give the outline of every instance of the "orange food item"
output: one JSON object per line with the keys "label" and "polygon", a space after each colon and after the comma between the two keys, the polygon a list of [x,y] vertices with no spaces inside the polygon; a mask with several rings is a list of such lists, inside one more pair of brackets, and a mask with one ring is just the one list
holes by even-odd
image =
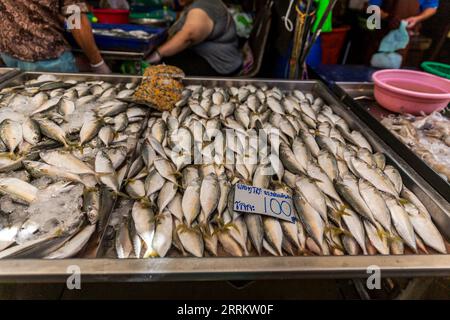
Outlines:
{"label": "orange food item", "polygon": [[183,71],[177,67],[165,65],[158,65],[156,66],[152,66],[146,69],[144,73],[142,82],[136,91],[134,97],[137,101],[141,101],[151,103],[159,110],[164,111],[168,110],[169,111],[173,109],[175,105],[181,98],[184,87],[181,80],[185,75]]}

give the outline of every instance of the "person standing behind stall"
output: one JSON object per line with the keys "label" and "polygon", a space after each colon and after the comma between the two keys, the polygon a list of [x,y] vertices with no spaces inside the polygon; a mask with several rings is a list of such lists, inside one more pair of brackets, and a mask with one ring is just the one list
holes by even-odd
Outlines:
{"label": "person standing behind stall", "polygon": [[[439,4],[439,0],[369,0],[369,5],[376,5],[381,8],[382,30],[377,30],[369,31],[366,38],[363,46],[364,50],[363,57],[365,64],[369,65],[373,55],[378,51],[381,40],[392,30],[399,29],[402,19],[408,23],[407,28],[410,32],[416,31],[419,27],[420,23],[433,16],[437,11]],[[399,52],[403,57],[403,61],[405,61],[408,53],[408,48],[403,50],[399,50]]]}
{"label": "person standing behind stall", "polygon": [[78,0],[44,0],[40,1],[24,0],[0,0],[0,56],[7,66],[17,68],[26,71],[69,72],[78,72],[74,57],[67,42],[64,37],[64,19],[73,13],[70,9],[70,5],[76,5],[80,10],[80,25],[70,30],[76,41],[83,50],[91,65],[92,73],[112,73],[104,61],[95,43],[90,23],[85,13],[89,11],[85,2]]}
{"label": "person standing behind stall", "polygon": [[169,40],[162,45],[149,56],[146,60],[152,64],[163,62],[181,68],[188,75],[204,76],[221,75],[229,75],[236,74],[241,68],[243,61],[241,53],[238,47],[238,40],[234,21],[227,9],[224,3],[220,0],[178,0],[179,4],[185,8],[181,15],[180,19],[175,23],[169,31]]}

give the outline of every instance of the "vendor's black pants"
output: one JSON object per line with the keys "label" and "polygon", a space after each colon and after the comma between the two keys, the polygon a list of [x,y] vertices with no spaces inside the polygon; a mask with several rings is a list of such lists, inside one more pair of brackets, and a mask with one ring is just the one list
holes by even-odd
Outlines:
{"label": "vendor's black pants", "polygon": [[172,65],[181,68],[187,76],[220,76],[221,74],[214,70],[208,62],[202,57],[197,54],[192,50],[187,49],[171,57],[167,57],[163,59],[163,62],[169,65]]}

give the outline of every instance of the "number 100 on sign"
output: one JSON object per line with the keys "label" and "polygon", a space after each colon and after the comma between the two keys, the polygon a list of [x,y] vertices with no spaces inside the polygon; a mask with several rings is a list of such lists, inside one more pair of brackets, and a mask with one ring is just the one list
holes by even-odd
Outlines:
{"label": "number 100 on sign", "polygon": [[276,192],[269,190],[241,184],[236,184],[235,190],[234,207],[235,212],[236,211],[257,214],[267,215],[276,218],[292,222],[295,222],[296,218],[295,212],[293,208],[293,204],[292,197],[288,194]]}

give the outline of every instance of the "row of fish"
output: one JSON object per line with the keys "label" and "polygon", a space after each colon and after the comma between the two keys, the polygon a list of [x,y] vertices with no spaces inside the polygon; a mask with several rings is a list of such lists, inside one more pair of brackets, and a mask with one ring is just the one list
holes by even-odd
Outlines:
{"label": "row of fish", "polygon": [[[114,246],[117,257],[161,257],[179,254],[200,257],[206,256],[291,255],[313,254],[317,255],[402,254],[406,252],[429,252],[430,248],[437,252],[446,253],[446,244],[425,207],[412,191],[404,186],[400,173],[387,163],[384,154],[373,152],[371,145],[360,132],[351,130],[345,120],[324,103],[322,99],[298,90],[284,92],[275,87],[246,85],[239,88],[208,88],[201,86],[188,86],[183,93],[183,97],[172,111],[150,117],[147,128],[138,146],[139,157],[132,164],[123,191],[126,195],[112,219],[112,227],[115,231]],[[233,209],[234,185],[239,182],[292,195],[298,220],[294,223],[256,214],[244,214]],[[255,136],[265,136],[268,144],[261,147],[253,140]],[[230,129],[235,133],[234,139],[223,139]],[[201,161],[196,161],[196,155],[201,155]],[[231,162],[225,154],[233,156]]]}
{"label": "row of fish", "polygon": [[1,90],[0,127],[0,139],[5,145],[1,153],[0,178],[0,258],[22,258],[26,257],[56,259],[74,256],[85,247],[98,226],[108,214],[105,209],[113,206],[114,199],[120,192],[120,187],[127,177],[128,161],[134,152],[149,110],[115,99],[133,94],[134,84],[118,85],[102,81],[87,82],[75,80],[61,81],[52,76],[45,75],[21,85]]}

